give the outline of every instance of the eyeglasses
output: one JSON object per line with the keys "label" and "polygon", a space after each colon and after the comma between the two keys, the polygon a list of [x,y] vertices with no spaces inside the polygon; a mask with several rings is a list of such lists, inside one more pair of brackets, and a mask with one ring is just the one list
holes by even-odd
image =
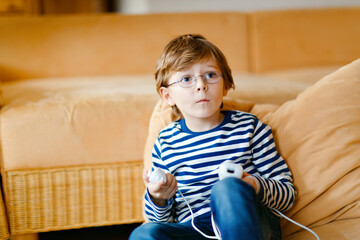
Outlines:
{"label": "eyeglasses", "polygon": [[197,77],[201,76],[203,80],[208,84],[213,84],[218,82],[221,80],[222,74],[219,73],[215,71],[211,71],[201,75],[196,76],[192,75],[186,75],[181,77],[181,79],[168,85],[167,87],[169,87],[177,83],[183,88],[189,88],[195,85],[196,81],[197,81]]}

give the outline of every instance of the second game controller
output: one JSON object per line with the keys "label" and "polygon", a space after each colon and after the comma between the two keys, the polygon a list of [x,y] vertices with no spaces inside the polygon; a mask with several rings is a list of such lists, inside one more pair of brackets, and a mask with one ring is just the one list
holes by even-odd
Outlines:
{"label": "second game controller", "polygon": [[238,164],[237,164],[230,162],[223,162],[221,165],[220,163],[218,175],[220,179],[221,180],[228,177],[235,177],[241,179],[243,174],[243,168]]}

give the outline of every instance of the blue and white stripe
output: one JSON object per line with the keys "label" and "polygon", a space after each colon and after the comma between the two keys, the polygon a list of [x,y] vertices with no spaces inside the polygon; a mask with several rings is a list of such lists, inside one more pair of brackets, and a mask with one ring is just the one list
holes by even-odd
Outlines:
{"label": "blue and white stripe", "polygon": [[[225,117],[224,121],[216,128],[205,132],[192,132],[187,128],[184,120],[174,122],[161,131],[155,143],[152,156],[153,162],[153,167],[157,167],[169,172],[176,177],[179,188],[190,205],[196,217],[210,211],[210,195],[212,186],[218,181],[218,166],[225,161],[230,161],[242,165],[243,169],[257,178],[260,187],[259,198],[267,207],[285,211],[292,207],[296,193],[291,174],[285,162],[276,149],[271,129],[251,114],[238,111],[224,111]],[[165,207],[158,207],[152,202],[148,192],[145,196],[145,213],[149,221],[158,221],[167,222],[172,220],[172,209],[176,210],[176,221],[182,222],[190,220],[191,216],[189,209],[178,191],[172,200],[171,198]]]}

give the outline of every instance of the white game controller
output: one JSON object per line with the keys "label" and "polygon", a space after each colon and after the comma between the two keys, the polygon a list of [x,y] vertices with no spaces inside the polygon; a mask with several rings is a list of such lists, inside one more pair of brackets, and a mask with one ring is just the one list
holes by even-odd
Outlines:
{"label": "white game controller", "polygon": [[233,177],[241,179],[243,174],[243,168],[238,164],[237,164],[230,162],[222,162],[224,163],[220,164],[218,171],[218,175],[221,181],[223,178]]}
{"label": "white game controller", "polygon": [[166,182],[166,176],[165,172],[161,169],[160,168],[156,168],[153,172],[149,172],[148,174],[150,183],[151,182],[156,183],[162,180],[163,180],[165,184]]}

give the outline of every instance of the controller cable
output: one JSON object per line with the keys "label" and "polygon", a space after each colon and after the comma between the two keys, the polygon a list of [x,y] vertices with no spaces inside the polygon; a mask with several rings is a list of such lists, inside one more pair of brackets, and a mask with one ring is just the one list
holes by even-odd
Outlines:
{"label": "controller cable", "polygon": [[[220,180],[229,177],[234,177],[241,178],[243,172],[242,167],[233,163],[225,162],[220,165],[219,170],[219,176]],[[190,205],[178,187],[177,191],[179,192],[190,211],[192,219],[191,220],[192,227],[203,236],[209,239],[216,239],[221,240],[220,232],[214,221],[213,214],[211,214],[211,218],[212,226],[215,236],[211,236],[207,235],[197,228],[194,222],[195,217]],[[317,240],[321,240],[318,236],[314,231],[307,227],[293,220],[282,213],[278,209],[269,208],[274,211],[278,214],[294,224],[308,231],[315,236]],[[161,169],[157,168],[153,173],[149,173],[150,176],[149,179],[152,182],[156,182],[162,180],[166,183],[166,175]]]}

